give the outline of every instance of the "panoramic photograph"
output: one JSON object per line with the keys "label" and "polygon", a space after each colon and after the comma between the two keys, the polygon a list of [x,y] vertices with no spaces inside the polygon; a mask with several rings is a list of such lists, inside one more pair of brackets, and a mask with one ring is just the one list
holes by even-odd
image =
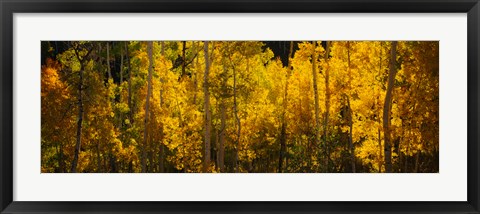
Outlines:
{"label": "panoramic photograph", "polygon": [[41,41],[41,173],[439,173],[439,41]]}

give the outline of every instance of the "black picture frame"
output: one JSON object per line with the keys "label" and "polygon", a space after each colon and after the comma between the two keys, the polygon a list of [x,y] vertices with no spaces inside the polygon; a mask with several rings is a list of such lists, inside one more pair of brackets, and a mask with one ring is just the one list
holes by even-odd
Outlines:
{"label": "black picture frame", "polygon": [[[55,0],[0,0],[1,20],[0,30],[1,34],[0,47],[1,51],[0,64],[0,103],[0,192],[1,213],[150,213],[280,213],[384,213],[480,213],[479,186],[479,130],[479,90],[480,80],[479,75],[480,49],[479,36],[480,5],[478,0],[335,0],[232,0],[228,1],[216,0],[88,0],[81,1]],[[313,13],[432,13],[468,13],[468,159],[468,196],[466,202],[27,202],[13,201],[13,142],[13,113],[15,109],[13,105],[13,13],[83,13],[91,13],[184,13],[223,12],[232,13],[259,12],[274,13],[278,12]]]}

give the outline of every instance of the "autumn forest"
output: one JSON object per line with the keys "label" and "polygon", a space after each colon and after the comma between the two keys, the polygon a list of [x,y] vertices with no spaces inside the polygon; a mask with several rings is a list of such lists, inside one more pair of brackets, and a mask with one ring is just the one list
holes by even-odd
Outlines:
{"label": "autumn forest", "polygon": [[439,173],[439,41],[41,41],[41,173],[179,173],[183,172],[234,173]]}

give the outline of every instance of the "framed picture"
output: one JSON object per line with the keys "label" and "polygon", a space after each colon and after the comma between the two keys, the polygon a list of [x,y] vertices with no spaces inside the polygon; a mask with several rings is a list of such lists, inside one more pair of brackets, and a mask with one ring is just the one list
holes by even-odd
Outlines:
{"label": "framed picture", "polygon": [[479,213],[478,81],[479,63],[479,5],[477,0],[457,1],[450,0],[418,1],[286,1],[153,1],[4,1],[0,3],[2,17],[1,32],[1,129],[0,133],[1,213],[109,213],[113,212],[152,213],[240,212],[249,213],[290,213],[313,212],[343,213],[366,212],[435,213]]}

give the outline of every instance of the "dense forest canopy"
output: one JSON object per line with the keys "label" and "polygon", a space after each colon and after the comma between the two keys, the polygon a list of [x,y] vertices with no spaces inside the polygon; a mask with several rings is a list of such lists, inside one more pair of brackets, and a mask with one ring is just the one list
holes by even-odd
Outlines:
{"label": "dense forest canopy", "polygon": [[41,75],[41,172],[118,172],[125,173],[202,172],[305,173],[380,172],[439,172],[439,42],[434,41],[148,41],[43,41]]}

